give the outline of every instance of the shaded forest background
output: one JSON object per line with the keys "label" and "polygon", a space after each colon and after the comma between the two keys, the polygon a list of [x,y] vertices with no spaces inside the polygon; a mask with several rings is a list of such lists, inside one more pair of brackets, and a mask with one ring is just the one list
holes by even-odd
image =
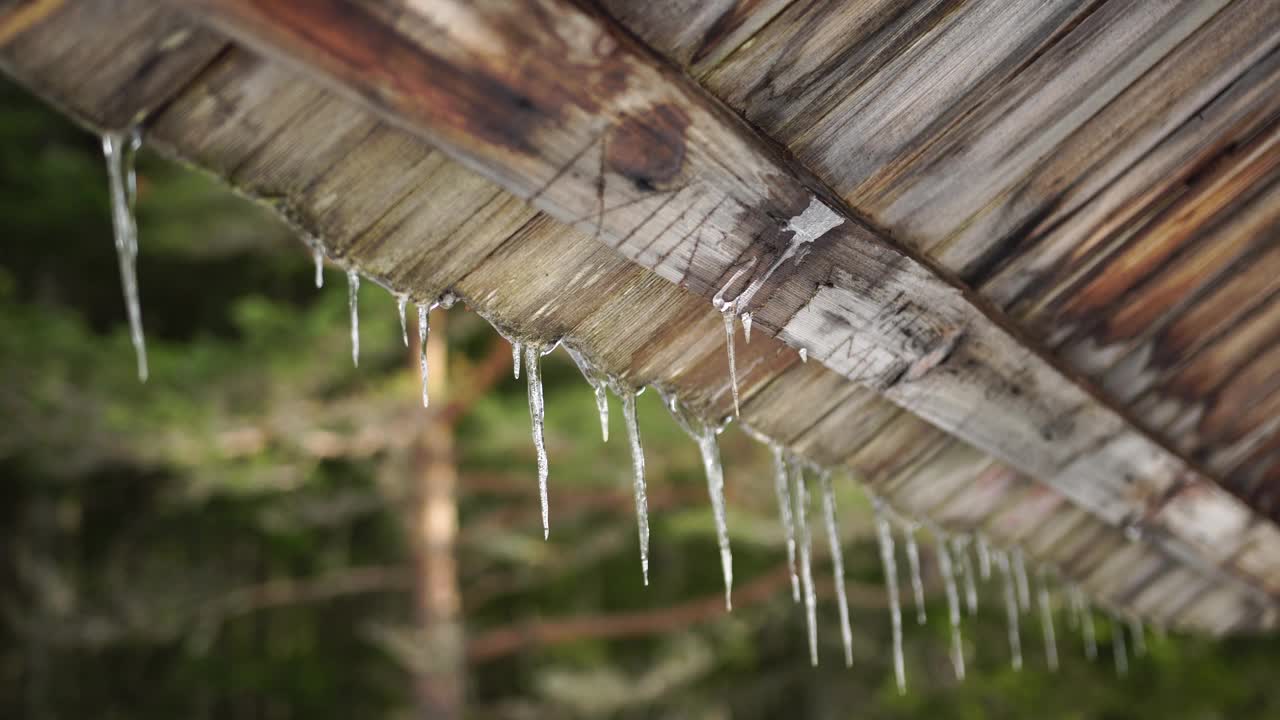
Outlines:
{"label": "shaded forest background", "polygon": [[1025,669],[1011,670],[999,584],[980,584],[982,611],[963,625],[969,677],[958,683],[949,664],[946,609],[930,537],[921,533],[929,621],[918,627],[908,598],[905,614],[908,692],[900,696],[894,687],[889,620],[867,498],[848,477],[836,478],[854,637],[854,667],[844,668],[824,532],[814,523],[821,666],[809,667],[802,609],[791,598],[767,450],[731,426],[722,436],[736,577],[735,610],[725,614],[714,530],[697,450],[650,392],[638,401],[652,509],[651,586],[641,586],[626,439],[616,398],[611,398],[611,440],[602,444],[592,392],[562,350],[544,359],[551,476],[551,538],[542,540],[525,385],[511,378],[510,346],[463,306],[433,314],[433,408],[420,408],[415,349],[403,346],[393,297],[367,282],[360,295],[362,354],[358,370],[350,364],[345,277],[330,266],[324,290],[315,290],[309,253],[269,213],[198,173],[144,152],[139,164],[140,286],[152,377],[137,382],[116,266],[100,142],[11,84],[0,88],[0,718],[262,718],[439,717],[500,718],[1280,718],[1280,638],[1147,637],[1148,653],[1117,678],[1108,623],[1098,615],[1100,658],[1091,663],[1059,611],[1060,672],[1047,671],[1036,616],[1022,616]]}

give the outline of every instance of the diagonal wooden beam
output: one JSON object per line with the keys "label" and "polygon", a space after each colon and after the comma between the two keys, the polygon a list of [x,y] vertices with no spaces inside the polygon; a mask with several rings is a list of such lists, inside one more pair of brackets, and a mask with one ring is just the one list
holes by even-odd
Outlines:
{"label": "diagonal wooden beam", "polygon": [[756,326],[974,446],[1041,480],[1113,525],[1129,527],[1201,569],[1256,588],[1258,599],[1273,602],[1256,579],[1232,562],[1248,538],[1280,542],[1274,529],[1175,452],[1153,440],[1082,380],[1070,376],[973,293],[860,218],[793,158],[607,19],[565,0],[168,0],[258,51],[288,62],[419,136],[543,210],[674,283],[754,316]]}

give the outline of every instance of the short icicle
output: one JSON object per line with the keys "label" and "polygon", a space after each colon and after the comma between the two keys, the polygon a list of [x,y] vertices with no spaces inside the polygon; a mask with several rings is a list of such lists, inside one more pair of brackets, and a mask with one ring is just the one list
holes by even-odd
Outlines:
{"label": "short icicle", "polygon": [[1039,611],[1045,649],[1047,666],[1052,671],[1058,671],[1059,663],[1048,579],[1046,571],[1042,567],[1037,574],[1037,602]]}
{"label": "short icicle", "polygon": [[353,365],[358,368],[360,344],[359,328],[358,297],[360,282],[359,274],[353,269],[349,269],[347,273],[349,292],[350,329]]}
{"label": "short icicle", "polygon": [[522,343],[514,341],[509,344],[511,344],[513,364],[513,375],[516,380],[520,379],[521,369]]}
{"label": "short icicle", "polygon": [[843,559],[839,533],[837,524],[835,498],[829,472],[823,470],[819,476],[823,500],[823,512],[830,548],[833,570],[833,576],[841,624],[841,634],[846,665],[851,668],[853,663],[852,646],[852,637],[845,585]]}
{"label": "short icicle", "polygon": [[114,239],[130,328],[131,343],[134,347],[139,380],[145,383],[149,374],[137,277],[138,236],[134,210],[136,198],[136,178],[134,160],[141,143],[141,133],[135,130],[103,134],[102,142],[108,173],[112,223],[114,231]]}
{"label": "short icicle", "polygon": [[812,573],[812,550],[811,535],[807,521],[807,509],[809,496],[802,467],[792,458],[789,463],[792,480],[794,511],[798,536],[801,579],[806,617],[806,624],[811,665],[816,667],[818,663],[818,655],[816,621],[816,595]]}
{"label": "short icicle", "polygon": [[419,348],[421,375],[421,387],[423,408],[429,407],[428,378],[429,373],[427,348],[429,332],[429,315],[431,308],[427,303],[417,303]]}
{"label": "short icicle", "polygon": [[1135,657],[1144,657],[1147,652],[1145,637],[1145,631],[1143,623],[1137,616],[1129,618],[1128,622],[1130,633],[1133,639],[1133,649]]}
{"label": "short icicle", "polygon": [[799,355],[802,363],[807,363],[808,356],[808,352],[807,348],[801,348],[799,351]]}
{"label": "short icicle", "polygon": [[1008,632],[1011,653],[1012,665],[1015,670],[1022,670],[1022,659],[1019,620],[1019,609],[1016,594],[1015,582],[1008,552],[998,550],[994,555],[994,561],[1001,574],[1006,609]]}
{"label": "short icicle", "polygon": [[777,500],[781,524],[784,530],[793,601],[800,602],[800,586],[796,563],[796,536],[791,507],[787,462],[781,447],[776,444],[770,444],[773,462],[775,496]]}
{"label": "short icicle", "polygon": [[919,552],[918,546],[915,535],[917,527],[914,523],[904,527],[905,545],[916,612],[917,622],[920,626],[926,624],[927,618]]}
{"label": "short icicle", "polygon": [[407,295],[400,294],[396,296],[400,325],[402,332],[402,339],[405,347],[408,347],[407,324],[406,315],[408,300]]}
{"label": "short icicle", "polygon": [[1110,616],[1110,624],[1112,639],[1112,646],[1116,671],[1118,676],[1123,676],[1127,675],[1128,669],[1128,659],[1123,624],[1114,614]]}
{"label": "short icicle", "polygon": [[751,339],[751,334],[753,319],[752,313],[748,312],[742,312],[740,319],[742,324],[744,337],[745,342],[749,344]]}
{"label": "short icicle", "polygon": [[541,347],[530,343],[524,346],[524,360],[526,367],[528,390],[528,397],[531,419],[533,440],[537,456],[538,483],[544,539],[549,539],[548,461],[544,436],[544,423],[545,409],[542,383],[540,373]]}
{"label": "short icicle", "polygon": [[1024,555],[1021,549],[1015,547],[1011,552],[1014,575],[1016,584],[1018,603],[1021,610],[1025,612],[1030,611],[1030,587],[1026,568]]}
{"label": "short icicle", "polygon": [[[608,408],[607,387],[609,380],[592,365],[581,352],[566,344],[565,348],[590,386],[592,387],[600,421],[603,441],[608,443]],[[628,392],[619,388],[620,392],[619,396],[624,398]]]}
{"label": "short icicle", "polygon": [[[644,586],[649,586],[649,532],[648,511],[645,478],[645,460],[638,427],[636,408],[636,393],[624,391],[621,395],[623,413],[631,451],[633,470],[633,483],[639,540],[639,548]],[[602,422],[607,422],[607,416],[602,416]]]}
{"label": "short icicle", "polygon": [[950,654],[954,671],[958,680],[963,680],[965,676],[965,669],[963,648],[960,628],[961,620],[960,598],[955,577],[955,572],[945,538],[938,534],[936,545],[939,566],[939,570],[942,576],[948,605],[948,610],[951,634],[951,649]]}
{"label": "short icicle", "polygon": [[731,391],[733,399],[735,417],[740,416],[740,402],[736,369],[734,314],[729,311],[722,313],[726,337],[728,362],[729,366]]}
{"label": "short icicle", "polygon": [[872,497],[878,543],[890,606],[893,642],[893,660],[896,683],[900,694],[904,694],[906,689],[905,668],[903,653],[903,635],[896,563],[891,526],[883,501],[878,497]]}
{"label": "short icicle", "polygon": [[316,247],[313,252],[315,272],[314,273],[314,282],[317,289],[323,288],[324,280],[323,266],[324,258],[322,250]]}
{"label": "short icicle", "polygon": [[978,558],[980,578],[984,581],[990,580],[992,567],[992,553],[988,542],[984,536],[979,533],[976,537],[976,551]]}

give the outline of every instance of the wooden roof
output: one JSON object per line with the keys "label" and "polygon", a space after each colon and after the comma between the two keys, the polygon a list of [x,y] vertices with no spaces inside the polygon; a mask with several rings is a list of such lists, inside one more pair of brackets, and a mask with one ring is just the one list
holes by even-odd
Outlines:
{"label": "wooden roof", "polygon": [[[1280,479],[1280,244],[1280,131],[1280,3],[1258,0],[808,2],[804,0],[607,0],[600,9],[561,0],[272,0],[0,1],[0,67],[96,129],[144,124],[148,142],[273,205],[336,261],[423,301],[450,289],[507,332],[547,341],[563,338],[630,383],[664,386],[708,418],[733,413],[718,294],[755,316],[752,343],[737,342],[742,421],[818,464],[848,467],[902,512],[1025,549],[1112,606],[1160,622],[1222,632],[1273,627],[1280,584],[1280,536],[1274,523]],[[796,222],[816,206],[840,223],[803,243]]]}

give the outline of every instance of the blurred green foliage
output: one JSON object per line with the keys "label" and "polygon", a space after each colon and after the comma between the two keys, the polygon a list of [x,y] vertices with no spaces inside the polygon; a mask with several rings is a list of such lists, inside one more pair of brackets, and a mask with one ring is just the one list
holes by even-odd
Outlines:
{"label": "blurred green foliage", "polygon": [[[110,235],[105,176],[97,142],[12,85],[0,84],[0,492],[0,718],[330,718],[411,715],[410,676],[389,637],[412,625],[410,552],[404,528],[406,446],[420,414],[413,361],[401,344],[393,299],[368,282],[361,293],[363,353],[358,371],[349,364],[345,287],[312,288],[310,256],[269,214],[200,174],[144,153],[140,165],[141,291],[152,373],[146,385],[136,382]],[[638,717],[747,718],[1280,718],[1280,692],[1271,684],[1280,650],[1277,638],[1156,638],[1124,679],[1112,669],[1107,623],[1099,619],[1101,657],[1091,664],[1058,616],[1063,669],[1047,673],[1035,617],[1022,618],[1027,669],[1011,670],[997,585],[983,586],[983,612],[964,626],[970,677],[957,684],[947,659],[945,612],[929,541],[924,539],[930,623],[918,628],[906,611],[907,694],[893,689],[888,622],[866,500],[852,482],[839,479],[843,542],[853,602],[854,668],[843,668],[836,614],[829,595],[819,605],[822,666],[809,668],[801,608],[790,599],[765,450],[731,427],[723,436],[737,587],[781,577],[757,600],[647,634],[607,639],[587,635],[552,644],[531,643],[467,666],[468,716],[480,718]],[[641,587],[630,493],[630,462],[618,403],[612,402],[610,443],[602,445],[590,390],[562,352],[545,358],[553,536],[541,540],[524,383],[505,379],[466,403],[455,432],[460,477],[458,566],[466,632],[472,638],[537,620],[653,614],[719,598],[723,589],[698,453],[650,392],[639,403],[652,506],[652,585]],[[464,398],[502,343],[483,321],[458,306],[449,315],[451,398]],[[261,591],[372,572],[385,581],[370,589],[264,603]],[[826,535],[815,525],[816,575],[827,577]]]}

